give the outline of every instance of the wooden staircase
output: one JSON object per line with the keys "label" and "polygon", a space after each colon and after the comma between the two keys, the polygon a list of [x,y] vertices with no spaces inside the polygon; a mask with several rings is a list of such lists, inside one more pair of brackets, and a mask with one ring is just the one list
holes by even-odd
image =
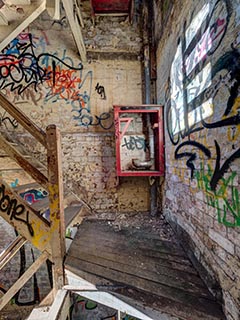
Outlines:
{"label": "wooden staircase", "polygon": [[[52,262],[53,276],[53,289],[42,303],[49,307],[54,300],[53,309],[58,315],[61,305],[68,301],[68,292],[62,289],[66,283],[63,263],[66,251],[65,239],[66,229],[79,214],[83,206],[81,202],[76,199],[73,201],[73,194],[64,199],[63,183],[61,161],[61,139],[59,129],[54,125],[47,126],[46,133],[39,128],[20,110],[13,105],[0,93],[0,105],[15,119],[39,142],[46,148],[47,166],[43,166],[38,160],[32,158],[23,148],[12,141],[9,135],[2,133],[0,137],[0,148],[30,175],[35,182],[29,184],[17,186],[13,188],[3,180],[5,179],[0,178],[0,215],[3,218],[16,229],[19,235],[0,255],[0,270],[11,260],[24,244],[28,241],[42,253],[39,256],[26,271],[3,296],[0,300],[0,310],[4,308],[6,305],[43,264],[48,260]],[[29,190],[39,188],[44,191],[46,196],[41,201],[30,204],[21,196]],[[50,319],[55,319],[52,314]]]}

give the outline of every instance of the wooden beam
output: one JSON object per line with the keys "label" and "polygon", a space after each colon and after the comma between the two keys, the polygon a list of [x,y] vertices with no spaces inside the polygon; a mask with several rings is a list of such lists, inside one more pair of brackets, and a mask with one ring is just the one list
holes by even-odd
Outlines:
{"label": "wooden beam", "polygon": [[61,144],[61,137],[59,129],[54,125],[48,126],[46,131],[47,137],[47,147],[48,169],[48,176],[49,184],[48,188],[49,196],[49,206],[50,212],[51,232],[52,236],[51,240],[52,250],[53,274],[54,280],[54,285],[57,290],[62,288],[64,284],[64,274],[63,259],[65,255],[66,251],[65,242],[65,225],[64,212],[63,189],[62,163]]}
{"label": "wooden beam", "polygon": [[58,319],[56,320],[63,320],[70,319],[70,309],[71,303],[70,299],[70,295],[68,292],[67,296],[66,296],[63,304],[59,315],[58,314]]}
{"label": "wooden beam", "polygon": [[4,295],[0,300],[0,310],[4,309],[3,308],[11,299],[24,285],[33,275],[45,261],[49,258],[49,255],[45,250],[37,259],[28,269],[15,283]]}
{"label": "wooden beam", "polygon": [[10,224],[25,238],[29,241],[37,248],[41,251],[46,250],[50,251],[50,247],[51,233],[50,225],[48,221],[40,216],[37,212],[33,210],[29,204],[25,201],[16,193],[0,178],[0,215],[4,219]]}
{"label": "wooden beam", "polygon": [[6,153],[22,167],[22,169],[26,171],[29,175],[46,189],[48,188],[48,178],[37,169],[27,160],[9,143],[0,135],[0,148],[4,149]]}
{"label": "wooden beam", "polygon": [[44,307],[52,305],[52,304],[54,300],[55,295],[56,297],[56,290],[54,289],[53,288],[41,302],[40,301],[39,307]]}
{"label": "wooden beam", "polygon": [[46,1],[44,0],[34,0],[31,4],[25,5],[23,9],[25,14],[21,15],[17,14],[13,11],[10,16],[6,17],[9,22],[9,26],[1,26],[0,41],[0,51],[1,51],[14,39],[36,19],[46,8]]}
{"label": "wooden beam", "polygon": [[7,99],[1,92],[0,95],[0,106],[2,107],[15,119],[34,137],[44,146],[46,147],[46,135],[44,131],[40,128],[33,122],[18,108],[10,102]]}
{"label": "wooden beam", "polygon": [[74,5],[76,10],[77,17],[78,17],[81,27],[84,28],[84,24],[81,12],[80,7],[77,0],[73,0]]}
{"label": "wooden beam", "polygon": [[46,6],[48,13],[52,18],[52,19],[56,20],[60,20],[61,19],[60,6],[60,0],[46,0]]}
{"label": "wooden beam", "polygon": [[73,0],[62,0],[63,4],[68,20],[70,26],[80,55],[82,61],[85,62],[87,61],[86,50],[85,43],[84,45],[84,40],[82,34],[80,25],[77,18],[77,14],[75,11],[73,3]]}
{"label": "wooden beam", "polygon": [[20,236],[16,237],[14,241],[5,249],[4,249],[0,255],[0,270],[11,260],[18,251],[27,241],[26,239],[19,235]]}
{"label": "wooden beam", "polygon": [[[53,303],[51,307],[49,312],[48,319],[55,320],[55,319],[59,319],[59,315],[61,314],[62,306],[63,308],[64,302],[65,300],[68,295],[68,291],[66,290],[58,290]],[[65,320],[67,318],[63,319]],[[69,306],[70,308],[70,305]]]}
{"label": "wooden beam", "polygon": [[79,291],[75,292],[75,293],[90,300],[91,300],[106,306],[120,311],[127,314],[142,320],[153,320],[153,318],[151,318],[147,315],[130,305],[118,298],[111,294],[106,292],[96,291]]}
{"label": "wooden beam", "polygon": [[68,291],[64,290],[58,290],[58,291],[55,298],[54,303],[47,306],[34,308],[31,313],[27,319],[28,320],[65,320],[67,319],[69,315],[70,305],[70,296]]}

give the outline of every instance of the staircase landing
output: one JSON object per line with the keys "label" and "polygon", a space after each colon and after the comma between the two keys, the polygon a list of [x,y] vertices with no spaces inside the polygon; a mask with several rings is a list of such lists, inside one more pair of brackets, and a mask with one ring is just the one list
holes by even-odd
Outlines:
{"label": "staircase landing", "polygon": [[180,319],[187,319],[196,320],[225,319],[220,307],[216,302],[201,279],[183,250],[175,238],[168,240],[162,240],[158,232],[143,227],[139,229],[132,227],[126,227],[118,231],[108,221],[86,220],[80,226],[67,255],[65,263],[66,269],[74,273],[83,279],[90,282],[96,286],[98,290],[111,293],[154,319],[162,319],[160,313],[170,314]]}

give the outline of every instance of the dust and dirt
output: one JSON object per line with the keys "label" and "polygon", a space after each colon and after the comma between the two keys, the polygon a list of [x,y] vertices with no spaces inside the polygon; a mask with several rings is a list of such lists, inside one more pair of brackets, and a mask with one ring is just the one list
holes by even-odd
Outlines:
{"label": "dust and dirt", "polygon": [[159,236],[160,239],[170,241],[177,241],[174,233],[171,227],[165,219],[164,216],[159,214],[155,216],[151,216],[149,212],[137,212],[113,213],[99,213],[96,215],[89,216],[85,219],[90,220],[100,220],[107,221],[109,225],[113,227],[115,231],[119,231],[122,229],[130,228],[134,229],[143,230],[147,231]]}

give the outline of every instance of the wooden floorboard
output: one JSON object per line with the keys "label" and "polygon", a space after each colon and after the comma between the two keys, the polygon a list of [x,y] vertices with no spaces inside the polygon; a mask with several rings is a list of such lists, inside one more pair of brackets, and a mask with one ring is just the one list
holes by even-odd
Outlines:
{"label": "wooden floorboard", "polygon": [[89,241],[90,239],[85,236],[77,241],[77,238],[74,243],[79,243],[81,246],[81,248],[87,247],[91,247],[91,250],[100,250],[106,252],[117,252],[124,256],[127,252],[131,256],[137,256],[141,255],[141,256],[145,257],[145,261],[148,258],[153,261],[155,260],[160,261],[167,266],[174,265],[175,263],[176,269],[182,269],[186,270],[190,273],[196,274],[196,270],[192,266],[191,262],[186,258],[188,257],[179,256],[164,252],[160,252],[157,250],[152,250],[148,249],[135,245],[135,246],[118,242],[116,243],[102,240],[97,242]]}
{"label": "wooden floorboard", "polygon": [[161,258],[154,257],[150,259],[146,259],[146,256],[139,250],[129,253],[125,251],[117,251],[110,247],[110,248],[105,245],[103,249],[101,243],[97,243],[85,242],[83,246],[81,240],[74,242],[71,247],[69,254],[74,257],[79,257],[79,251],[78,247],[81,246],[81,253],[92,253],[97,252],[97,253],[101,252],[101,256],[109,260],[115,256],[117,261],[119,261],[119,255],[121,256],[121,260],[127,265],[133,265],[142,266],[142,267],[155,269],[164,274],[169,274],[169,270],[174,273],[177,269],[179,272],[179,274],[187,276],[187,278],[190,282],[190,279],[194,279],[196,283],[202,283],[196,271],[192,265],[183,263],[179,258],[177,262],[170,259],[171,256],[162,254]]}
{"label": "wooden floorboard", "polygon": [[[111,227],[107,226],[102,226],[102,223],[97,231],[98,231],[97,236],[100,241],[110,245],[116,246],[116,245],[120,246],[121,244],[124,246],[138,247],[144,249],[173,255],[185,257],[186,256],[182,248],[176,243],[168,241],[164,241],[160,239],[152,239],[148,238],[147,241],[144,236],[140,237],[137,232],[123,230],[117,231],[111,230]],[[96,233],[88,227],[88,228],[82,230],[81,234],[78,235],[82,238],[88,239],[87,241],[91,240],[92,238],[95,239]]]}
{"label": "wooden floorboard", "polygon": [[[206,314],[206,319],[224,319],[219,307],[191,264],[183,250],[175,240],[173,242],[160,239],[155,233],[151,234],[148,230],[135,230],[131,228],[116,231],[109,225],[106,222],[86,221],[81,224],[76,236],[68,252],[65,264],[66,268],[94,284],[99,288],[106,288],[107,291],[115,292],[119,289],[121,294],[130,288],[138,291],[147,296],[154,295],[155,299],[166,299],[171,304],[180,304],[184,310],[194,311],[195,319],[203,319],[202,314]],[[181,319],[189,319],[186,312],[186,317]],[[198,314],[202,316],[198,318]]]}
{"label": "wooden floorboard", "polygon": [[[125,274],[126,282],[127,283],[128,275],[131,281],[131,276],[136,276],[142,279],[149,280],[160,284],[161,285],[165,285],[169,287],[177,288],[181,288],[185,291],[199,297],[205,297],[211,299],[213,298],[209,293],[207,289],[200,285],[186,280],[178,272],[172,273],[169,270],[169,275],[168,275],[154,271],[150,268],[143,269],[142,267],[136,264],[131,265],[131,264],[126,265],[123,260],[122,262],[115,260],[116,261],[110,260],[105,258],[105,256],[97,257],[95,253],[95,255],[91,255],[81,252],[81,259],[73,257],[72,258],[78,259],[80,268],[83,268],[83,262],[88,262],[92,268],[87,270],[93,274],[95,265],[100,266],[109,270],[113,270]],[[109,277],[111,280],[111,276],[109,273]]]}
{"label": "wooden floorboard", "polygon": [[[146,252],[146,254],[149,252],[154,254],[155,252],[169,255],[178,257],[182,260],[189,264],[189,260],[186,257],[185,253],[181,252],[176,248],[170,248],[169,245],[167,246],[161,243],[144,244],[144,242],[143,241],[139,242],[134,242],[130,240],[125,240],[121,237],[118,238],[120,239],[106,239],[105,240],[104,235],[98,235],[98,239],[102,246],[105,246],[114,248],[118,248],[119,250],[126,251],[126,248],[130,248],[133,250],[141,250],[142,252]],[[84,239],[87,243],[93,237],[90,235],[85,234],[81,236],[82,241],[84,241]]]}

